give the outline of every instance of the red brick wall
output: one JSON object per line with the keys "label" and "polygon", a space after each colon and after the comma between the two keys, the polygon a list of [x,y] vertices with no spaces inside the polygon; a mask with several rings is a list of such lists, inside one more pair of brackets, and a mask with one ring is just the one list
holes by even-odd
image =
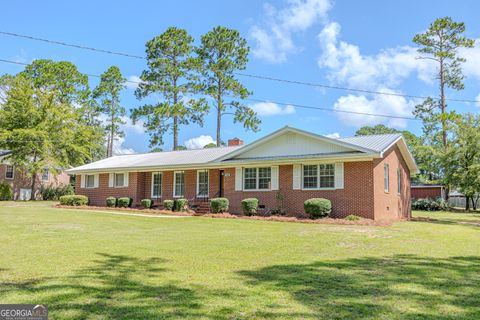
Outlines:
{"label": "red brick wall", "polygon": [[412,199],[429,198],[435,199],[436,198],[442,197],[442,187],[440,186],[435,186],[427,187],[421,186],[423,187],[418,187],[412,186],[411,189],[411,195]]}
{"label": "red brick wall", "polygon": [[[14,194],[14,199],[18,199],[20,193],[20,189],[30,189],[32,181],[30,177],[26,173],[21,170],[15,169],[14,180],[6,179],[5,180],[6,164],[0,164],[0,183],[5,182],[11,186],[13,190]],[[48,181],[41,180],[41,175],[39,174],[37,175],[35,185],[35,195],[38,200],[40,197],[40,190],[42,186],[53,186],[66,185],[70,183],[70,179],[69,175],[63,172],[60,172],[56,175],[50,172]]]}
{"label": "red brick wall", "polygon": [[[375,211],[375,220],[396,220],[400,218],[410,218],[411,214],[410,201],[410,174],[407,166],[397,146],[395,146],[386,152],[383,158],[374,160],[374,167]],[[389,164],[389,192],[384,191],[384,164]],[[401,178],[402,176],[401,190],[400,195],[397,191],[397,168],[401,168]]]}
{"label": "red brick wall", "polygon": [[266,212],[277,207],[276,194],[280,192],[283,196],[284,209],[291,215],[301,216],[304,215],[303,203],[306,199],[319,197],[328,199],[332,201],[332,212],[334,217],[344,217],[350,214],[354,214],[373,219],[373,181],[371,173],[373,169],[372,162],[346,162],[344,165],[344,189],[330,190],[293,190],[293,165],[283,165],[279,166],[279,191],[238,191],[234,191],[235,179],[235,168],[224,169],[230,176],[225,177],[225,195],[230,201],[231,212],[236,213],[241,213],[241,208],[240,203],[242,199],[252,197],[259,199],[259,205],[264,205]]}

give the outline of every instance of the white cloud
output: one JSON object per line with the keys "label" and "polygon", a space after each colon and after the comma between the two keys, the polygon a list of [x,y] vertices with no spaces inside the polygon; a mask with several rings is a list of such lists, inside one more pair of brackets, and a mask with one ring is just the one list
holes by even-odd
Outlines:
{"label": "white cloud", "polygon": [[313,25],[326,19],[326,15],[331,6],[331,0],[289,0],[286,8],[279,10],[267,3],[264,7],[265,16],[262,22],[253,26],[250,31],[250,35],[256,43],[256,45],[252,52],[257,57],[272,63],[280,63],[286,61],[288,54],[297,52],[301,50],[294,43],[294,34],[305,31]]}
{"label": "white cloud", "polygon": [[338,132],[334,132],[336,133],[333,133],[325,135],[325,136],[329,138],[336,139],[340,138],[340,134]]}
{"label": "white cloud", "polygon": [[216,143],[216,141],[209,135],[201,135],[197,137],[196,137],[186,140],[184,144],[187,149],[200,149],[204,147],[206,145],[212,143]]}
{"label": "white cloud", "polygon": [[478,107],[480,107],[480,94],[478,94],[475,99],[477,102],[474,104]]}
{"label": "white cloud", "polygon": [[278,105],[278,104],[270,102],[260,102],[249,106],[260,116],[269,116],[282,115],[291,114],[295,113],[295,107],[291,105],[287,105],[283,107]]}
{"label": "white cloud", "polygon": [[[333,83],[364,90],[378,91],[396,94],[401,94],[400,85],[409,78],[415,76],[421,81],[431,84],[435,70],[435,66],[430,60],[418,59],[416,48],[408,46],[402,46],[384,49],[373,55],[363,55],[358,46],[339,40],[341,26],[337,22],[332,22],[325,25],[318,37],[323,52],[318,59],[319,68],[326,69],[328,79]],[[410,117],[417,101],[399,96],[387,95],[376,95],[368,96],[364,94],[359,95],[349,94],[338,99],[333,108],[337,110],[352,111],[362,113],[391,115],[395,116]],[[405,128],[407,124],[406,119],[380,117],[367,115],[342,113],[338,112],[337,115],[341,121],[347,125],[356,127],[381,123],[398,128]]]}
{"label": "white cloud", "polygon": [[128,129],[126,130],[131,130],[139,134],[145,133],[145,129],[143,125],[145,123],[142,121],[137,121],[134,125],[130,117],[124,116],[121,118],[125,123],[124,128]]}
{"label": "white cloud", "polygon": [[126,80],[131,82],[126,82],[126,86],[127,88],[135,90],[142,81],[139,76],[133,75],[132,75],[127,78],[128,79]]}
{"label": "white cloud", "polygon": [[113,155],[117,155],[132,154],[137,152],[131,148],[127,148],[123,146],[124,142],[125,142],[125,138],[118,138],[114,140],[113,147]]}
{"label": "white cloud", "polygon": [[[380,114],[404,117],[411,117],[415,104],[415,103],[400,96],[377,95],[372,98],[368,98],[363,95],[353,95],[341,96],[334,105],[335,110],[353,111],[361,114],[337,112],[337,115],[344,124],[355,127],[383,123],[389,126],[401,129],[405,128],[408,125],[405,119],[381,117],[368,115],[369,114]],[[384,89],[381,91],[392,92],[391,90]]]}
{"label": "white cloud", "polygon": [[326,68],[328,77],[333,82],[344,84],[353,87],[363,89],[373,89],[377,90],[380,85],[384,86],[393,87],[397,86],[404,80],[412,75],[416,74],[419,79],[430,84],[435,67],[430,60],[418,59],[418,54],[415,47],[403,46],[385,49],[374,55],[362,55],[359,47],[355,45],[342,41],[338,40],[341,27],[337,22],[331,22],[326,25],[320,33],[318,37],[322,49],[322,53],[317,62],[321,68]]}

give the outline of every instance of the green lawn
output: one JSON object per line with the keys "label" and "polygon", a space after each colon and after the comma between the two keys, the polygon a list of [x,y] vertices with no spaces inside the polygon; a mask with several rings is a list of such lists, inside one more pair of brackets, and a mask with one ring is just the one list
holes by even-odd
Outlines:
{"label": "green lawn", "polygon": [[436,220],[428,222],[402,222],[390,227],[323,225],[193,217],[155,218],[76,210],[53,209],[50,203],[1,203],[0,208],[0,303],[43,303],[48,305],[51,319],[160,319],[164,318],[217,319],[469,319],[480,318],[480,228],[474,224],[464,224],[463,220],[480,220],[480,215],[433,213]]}

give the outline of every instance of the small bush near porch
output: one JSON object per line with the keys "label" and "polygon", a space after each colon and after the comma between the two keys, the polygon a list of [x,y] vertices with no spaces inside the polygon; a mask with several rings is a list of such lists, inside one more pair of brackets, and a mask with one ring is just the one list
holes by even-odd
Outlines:
{"label": "small bush near porch", "polygon": [[[31,202],[2,202],[0,206],[1,242],[0,269],[0,303],[47,303],[51,319],[328,319],[480,319],[480,214],[420,213],[423,221],[397,223],[390,227],[307,224],[230,219],[209,219],[198,217],[147,217],[112,211],[51,208],[52,203]],[[428,214],[435,215],[430,221],[425,218]]]}

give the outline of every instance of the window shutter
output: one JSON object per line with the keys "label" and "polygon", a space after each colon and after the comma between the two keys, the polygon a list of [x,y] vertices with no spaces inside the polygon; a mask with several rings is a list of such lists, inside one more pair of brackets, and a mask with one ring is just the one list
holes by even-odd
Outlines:
{"label": "window shutter", "polygon": [[294,165],[293,166],[293,184],[292,188],[295,189],[301,189],[301,165],[296,164]]}
{"label": "window shutter", "polygon": [[124,174],[124,187],[128,187],[129,185],[129,174],[130,173],[126,172]]}
{"label": "window shutter", "polygon": [[99,174],[95,174],[94,177],[94,188],[98,188],[99,186]]}
{"label": "window shutter", "polygon": [[81,181],[80,179],[80,188],[85,188],[85,176],[83,173],[80,177]]}
{"label": "window shutter", "polygon": [[236,167],[235,170],[235,191],[242,191],[242,183],[243,179],[242,174],[242,168],[240,167]]}
{"label": "window shutter", "polygon": [[114,175],[115,174],[111,173],[109,175],[109,186],[110,188],[114,187]]}
{"label": "window shutter", "polygon": [[343,162],[341,163],[335,163],[335,188],[338,189],[344,189],[344,164]]}
{"label": "window shutter", "polygon": [[277,166],[272,166],[271,169],[271,190],[278,190],[279,188],[279,167]]}

